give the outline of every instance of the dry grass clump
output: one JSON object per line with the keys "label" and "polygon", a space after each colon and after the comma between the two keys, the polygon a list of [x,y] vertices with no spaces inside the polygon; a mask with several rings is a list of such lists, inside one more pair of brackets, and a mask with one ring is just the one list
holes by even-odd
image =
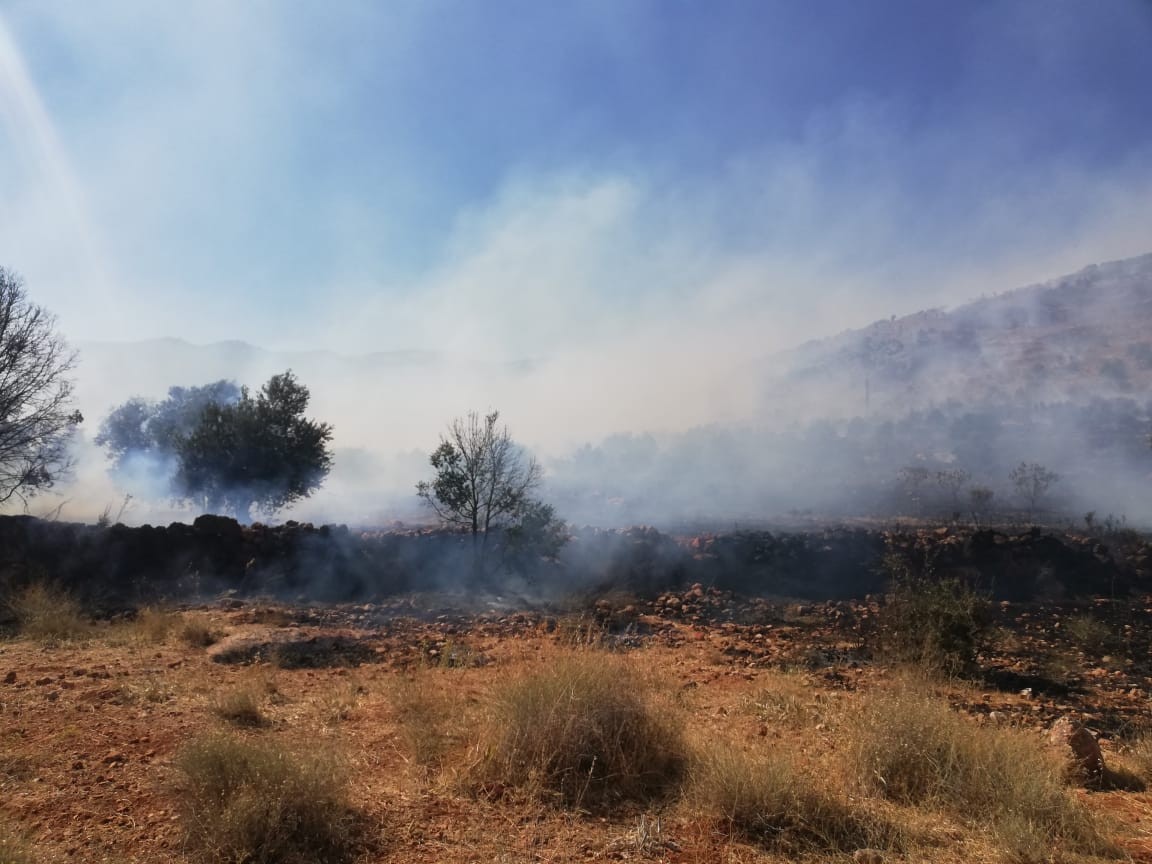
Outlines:
{"label": "dry grass clump", "polygon": [[254,742],[230,735],[212,735],[192,742],[178,754],[176,766],[182,776],[179,785],[188,844],[202,860],[224,864],[313,864],[318,861],[333,864],[350,860],[354,851],[352,837],[355,820],[347,799],[345,772],[331,754],[296,755],[269,741]]}
{"label": "dry grass clump", "polygon": [[207,648],[219,641],[221,637],[219,632],[211,628],[203,622],[198,620],[185,618],[180,626],[178,635],[183,642],[191,647]]}
{"label": "dry grass clump", "polygon": [[621,801],[652,801],[676,789],[686,769],[686,749],[678,716],[669,709],[656,712],[649,703],[650,691],[624,664],[605,654],[564,657],[545,670],[512,681],[499,696],[487,747],[476,770],[482,785],[514,786],[569,807],[603,809]]}
{"label": "dry grass clump", "polygon": [[251,686],[242,686],[219,695],[212,706],[213,712],[222,719],[235,726],[243,728],[256,728],[266,725],[268,721],[262,710],[260,697]]}
{"label": "dry grass clump", "polygon": [[446,689],[432,685],[426,672],[411,678],[399,678],[390,687],[388,697],[398,721],[398,730],[405,754],[420,768],[427,770],[439,769],[453,745],[461,740],[460,729],[452,729],[449,720],[459,719],[459,706],[452,705]]}
{"label": "dry grass clump", "polygon": [[50,644],[83,639],[90,635],[92,627],[91,620],[84,614],[78,601],[63,589],[44,582],[34,582],[19,590],[8,600],[8,605],[23,635],[33,640]]}
{"label": "dry grass clump", "polygon": [[1037,736],[1022,730],[981,728],[952,711],[944,701],[907,691],[873,697],[858,719],[854,732],[856,777],[864,787],[898,803],[935,806],[990,825],[1003,845],[1008,846],[1018,861],[1050,858],[1053,845],[1062,844],[1072,851],[1104,855],[1112,850],[1091,815],[1076,801],[1064,784],[1064,766]]}
{"label": "dry grass clump", "polygon": [[3,823],[0,823],[0,864],[33,864],[36,860],[29,844],[19,835]]}
{"label": "dry grass clump", "polygon": [[697,807],[719,815],[727,824],[732,835],[764,846],[778,852],[797,853],[850,852],[865,848],[893,849],[902,846],[902,836],[897,828],[859,804],[837,796],[822,782],[800,772],[785,758],[756,758],[731,749],[712,748],[698,757],[693,765],[690,798]]}

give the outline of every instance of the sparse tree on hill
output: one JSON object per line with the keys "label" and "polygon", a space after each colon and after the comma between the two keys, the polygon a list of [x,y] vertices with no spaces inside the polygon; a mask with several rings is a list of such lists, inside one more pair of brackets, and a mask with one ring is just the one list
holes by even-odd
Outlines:
{"label": "sparse tree on hill", "polygon": [[49,313],[28,300],[20,277],[0,267],[0,504],[15,498],[25,500],[39,491],[49,488],[71,465],[68,446],[76,427],[84,419],[71,406],[73,383],[69,375],[75,364],[75,356],[55,329],[55,318]]}
{"label": "sparse tree on hill", "polygon": [[1061,479],[1058,474],[1037,463],[1031,463],[1021,462],[1009,475],[1019,496],[1028,503],[1029,519],[1033,518],[1038,505],[1048,491],[1051,485]]}

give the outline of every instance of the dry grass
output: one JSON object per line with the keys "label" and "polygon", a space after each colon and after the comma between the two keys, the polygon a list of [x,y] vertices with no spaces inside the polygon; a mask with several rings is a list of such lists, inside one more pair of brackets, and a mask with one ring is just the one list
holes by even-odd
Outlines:
{"label": "dry grass", "polygon": [[604,809],[622,801],[647,802],[675,791],[684,775],[687,759],[679,715],[669,710],[655,711],[649,703],[650,691],[626,663],[600,653],[562,657],[545,671],[532,673],[511,682],[499,693],[491,728],[484,740],[482,757],[476,769],[481,786],[518,787],[529,794],[574,808]]}
{"label": "dry grass", "polygon": [[901,834],[895,827],[863,806],[831,791],[826,778],[819,780],[800,772],[784,757],[753,757],[730,748],[710,747],[694,761],[689,798],[697,808],[716,815],[725,822],[731,835],[780,852],[793,853],[849,852],[865,848],[899,849],[903,844]]}
{"label": "dry grass", "polygon": [[806,685],[801,676],[785,673],[773,673],[761,676],[761,681],[768,681],[744,700],[745,708],[765,723],[795,728],[815,725],[823,721],[827,713],[827,696]]}
{"label": "dry grass", "polygon": [[257,728],[267,725],[268,721],[262,710],[260,696],[253,685],[244,685],[218,695],[212,706],[213,713],[233,726],[244,728]]}
{"label": "dry grass", "polygon": [[347,801],[345,772],[331,754],[315,753],[299,756],[272,742],[253,742],[229,735],[214,735],[194,741],[178,754],[176,765],[181,777],[179,785],[188,844],[202,860],[224,864],[313,864],[318,861],[338,864],[352,858],[355,820]]}
{"label": "dry grass", "polygon": [[47,644],[83,640],[91,634],[92,626],[91,620],[84,614],[78,601],[64,590],[45,582],[35,582],[18,591],[8,602],[22,634],[30,639]]}
{"label": "dry grass", "polygon": [[871,697],[853,729],[855,775],[863,788],[902,804],[940,808],[991,827],[1001,844],[1010,848],[1016,860],[1040,860],[1050,857],[1054,845],[1085,854],[1107,854],[1113,850],[1090,815],[1074,798],[1064,784],[1064,768],[1058,757],[1047,750],[1038,736],[1022,730],[981,728],[952,711],[945,702],[908,690]]}
{"label": "dry grass", "polygon": [[388,698],[398,722],[398,732],[404,753],[412,763],[427,772],[442,768],[449,753],[465,742],[466,727],[463,721],[463,708],[443,685],[432,680],[432,673],[422,671],[414,676],[397,678],[389,687]]}
{"label": "dry grass", "polygon": [[195,619],[184,618],[178,632],[180,640],[191,647],[207,648],[219,641],[221,634],[203,622]]}
{"label": "dry grass", "polygon": [[34,864],[37,860],[32,851],[30,844],[14,831],[4,824],[0,822],[0,864]]}

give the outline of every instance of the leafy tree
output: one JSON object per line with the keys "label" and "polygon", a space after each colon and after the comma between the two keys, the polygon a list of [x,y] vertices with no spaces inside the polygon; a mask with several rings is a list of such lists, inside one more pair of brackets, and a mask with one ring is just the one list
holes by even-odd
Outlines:
{"label": "leafy tree", "polygon": [[1021,462],[1010,474],[1010,478],[1017,492],[1028,504],[1030,520],[1033,517],[1039,503],[1045,495],[1052,484],[1060,480],[1060,475],[1037,463],[1031,463]]}
{"label": "leafy tree", "polygon": [[51,314],[28,300],[21,279],[10,271],[0,267],[0,505],[15,497],[23,500],[51,486],[71,465],[68,446],[76,427],[83,419],[79,412],[70,409],[74,385],[69,376],[76,358],[55,330],[55,319]]}
{"label": "leafy tree", "polygon": [[553,508],[531,497],[541,482],[541,466],[512,440],[506,427],[498,426],[498,411],[483,416],[471,411],[466,417],[454,420],[429,460],[436,474],[432,480],[417,484],[417,493],[445,524],[464,528],[472,535],[475,553],[474,562],[478,573],[482,572],[489,536],[499,529],[505,542],[506,562],[512,569],[522,570],[539,557],[554,557],[567,538],[565,525],[555,517]]}
{"label": "leafy tree", "polygon": [[221,380],[202,386],[169,388],[166,399],[156,402],[135,397],[114,409],[102,423],[94,442],[106,449],[119,469],[134,455],[150,454],[165,459],[175,459],[181,442],[197,425],[205,408],[210,405],[225,405],[237,402],[241,396],[241,389],[232,381]]}
{"label": "leafy tree", "polygon": [[245,389],[223,380],[204,387],[172,388],[166,401],[154,404],[134,399],[116,409],[104,422],[98,440],[119,463],[134,451],[170,457],[175,467],[170,481],[173,494],[209,510],[246,518],[254,508],[270,514],[310,494],[320,486],[331,467],[331,426],[304,417],[311,394],[289,371],[272,377],[254,397]]}

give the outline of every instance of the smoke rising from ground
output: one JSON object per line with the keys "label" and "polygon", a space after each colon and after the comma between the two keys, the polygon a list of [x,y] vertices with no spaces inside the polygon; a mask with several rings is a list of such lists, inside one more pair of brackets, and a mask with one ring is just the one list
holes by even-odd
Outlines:
{"label": "smoke rising from ground", "polygon": [[[1152,216],[1152,130],[1136,105],[1151,74],[1146,4],[1115,2],[1106,14],[1023,2],[938,10],[926,19],[918,2],[871,8],[844,2],[835,14],[782,4],[733,4],[701,18],[657,4],[576,4],[544,14],[513,2],[477,14],[434,4],[352,4],[333,16],[268,4],[205,3],[180,10],[103,0],[79,14],[68,3],[13,3],[0,20],[0,260],[25,277],[31,297],[59,314],[63,333],[81,349],[78,395],[88,423],[78,454],[76,484],[36,506],[87,519],[135,494],[125,519],[161,521],[175,515],[158,484],[119,488],[89,442],[107,409],[135,395],[161,399],[168,387],[228,378],[251,387],[290,367],[313,392],[310,414],[335,426],[336,465],[323,491],[284,516],[360,523],[418,516],[413,488],[445,424],[469,410],[500,409],[516,438],[544,460],[561,514],[593,522],[752,518],[870,496],[895,495],[893,473],[906,463],[947,466],[959,437],[936,432],[931,448],[896,430],[886,451],[843,447],[853,416],[861,436],[883,441],[885,422],[956,399],[978,414],[990,399],[1012,445],[969,471],[991,485],[1021,458],[1083,464],[1081,434],[1055,419],[1028,444],[1028,405],[1062,400],[1043,389],[974,395],[955,390],[970,357],[946,351],[914,394],[878,379],[875,405],[865,405],[858,368],[796,378],[791,350],[808,340],[1073,272],[1087,264],[1146,253]],[[1128,430],[1124,452],[1087,502],[1107,510],[1105,490],[1144,474]],[[1016,357],[988,354],[987,380],[1015,376]],[[1141,401],[1117,379],[1102,395]],[[963,407],[941,409],[948,423],[965,423]],[[1090,381],[1103,365],[1074,374]]]}

